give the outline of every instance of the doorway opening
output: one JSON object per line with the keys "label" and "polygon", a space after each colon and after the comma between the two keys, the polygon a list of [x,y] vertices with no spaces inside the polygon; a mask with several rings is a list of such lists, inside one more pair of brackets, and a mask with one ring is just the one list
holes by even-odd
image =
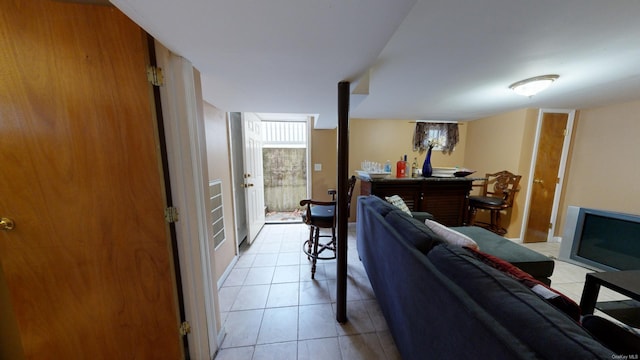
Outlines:
{"label": "doorway opening", "polygon": [[248,230],[249,216],[249,207],[247,203],[247,191],[257,187],[256,178],[246,169],[245,156],[248,148],[243,123],[249,118],[254,119],[253,126],[260,134],[260,162],[261,172],[259,188],[262,188],[264,224],[273,224],[301,222],[299,201],[308,197],[310,187],[308,183],[310,155],[309,147],[310,131],[310,122],[313,115],[305,114],[261,113],[249,113],[231,112],[228,116],[232,174],[234,189],[234,201],[237,244],[238,250],[243,242],[251,243],[251,235]]}
{"label": "doorway opening", "polygon": [[263,150],[264,187],[265,219],[266,223],[298,223],[302,221],[302,208],[299,204],[300,200],[307,198],[308,191],[307,178],[308,158],[309,154],[308,147],[308,119],[307,115],[297,116],[278,114],[261,114],[263,129]]}
{"label": "doorway opening", "polygon": [[531,163],[530,176],[527,187],[528,191],[525,207],[524,222],[521,232],[521,238],[525,243],[536,242],[549,242],[556,241],[555,235],[559,214],[559,208],[564,179],[564,175],[569,152],[575,114],[575,110],[564,110],[542,109],[539,112],[533,156]]}

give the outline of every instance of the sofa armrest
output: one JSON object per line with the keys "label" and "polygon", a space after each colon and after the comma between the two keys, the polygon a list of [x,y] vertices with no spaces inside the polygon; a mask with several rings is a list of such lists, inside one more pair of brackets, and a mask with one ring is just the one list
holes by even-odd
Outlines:
{"label": "sofa armrest", "polygon": [[413,212],[411,213],[413,217],[421,222],[423,222],[423,224],[426,219],[432,220],[435,220],[433,215],[431,213],[425,212]]}

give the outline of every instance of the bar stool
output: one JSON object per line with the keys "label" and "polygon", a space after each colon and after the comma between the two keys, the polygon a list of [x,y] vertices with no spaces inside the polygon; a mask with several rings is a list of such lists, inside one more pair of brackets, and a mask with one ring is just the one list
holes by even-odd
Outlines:
{"label": "bar stool", "polygon": [[515,175],[506,170],[491,174],[487,172],[481,195],[477,196],[469,196],[469,219],[468,224],[471,226],[476,224],[475,220],[476,214],[478,209],[490,210],[490,223],[485,223],[479,222],[478,225],[487,229],[501,236],[507,233],[506,228],[502,227],[500,217],[501,211],[512,207],[521,177],[521,175]]}
{"label": "bar stool", "polygon": [[[309,239],[304,242],[303,249],[308,259],[312,261],[311,278],[315,279],[316,266],[317,260],[330,260],[336,258],[336,202],[335,198],[336,190],[331,188],[328,192],[332,197],[332,201],[321,201],[310,199],[301,200],[300,205],[306,207],[306,211],[302,214],[302,219],[305,224],[309,225],[310,230]],[[350,204],[353,191],[356,181],[356,177],[352,176],[349,180],[347,198],[348,208],[350,208]],[[331,229],[331,235],[320,235],[320,229]],[[321,242],[321,238],[329,238],[329,241]]]}

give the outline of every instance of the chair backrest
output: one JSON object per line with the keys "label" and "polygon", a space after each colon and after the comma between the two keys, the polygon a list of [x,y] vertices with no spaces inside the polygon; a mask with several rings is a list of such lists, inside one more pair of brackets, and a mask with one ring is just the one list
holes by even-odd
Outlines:
{"label": "chair backrest", "polygon": [[351,201],[353,193],[354,188],[356,183],[356,176],[352,176],[348,181],[347,203],[348,205],[348,216],[350,216],[350,209]]}
{"label": "chair backrest", "polygon": [[484,181],[483,196],[501,197],[504,201],[504,207],[511,207],[515,198],[515,194],[520,189],[518,188],[521,175],[516,175],[506,170],[495,173],[487,173],[485,183]]}
{"label": "chair backrest", "polygon": [[[321,201],[310,199],[305,199],[300,201],[300,205],[306,207],[306,211],[302,214],[302,218],[304,223],[310,225],[313,221],[311,211],[311,207],[316,205],[325,206],[333,206],[335,209],[336,203],[335,197],[336,193],[336,189],[329,189],[328,194],[332,196],[332,201]],[[357,178],[354,176],[348,179],[347,204],[348,213],[350,216],[350,205],[353,192],[356,182]],[[334,218],[335,216],[335,210],[334,211]]]}

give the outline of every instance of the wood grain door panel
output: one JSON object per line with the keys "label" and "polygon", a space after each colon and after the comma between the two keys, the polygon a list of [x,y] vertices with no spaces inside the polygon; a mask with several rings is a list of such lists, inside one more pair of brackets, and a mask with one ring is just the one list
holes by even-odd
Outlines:
{"label": "wood grain door panel", "polygon": [[541,132],[537,153],[531,196],[531,202],[524,242],[546,242],[550,228],[551,217],[562,152],[568,119],[568,113],[543,113]]}
{"label": "wood grain door panel", "polygon": [[148,54],[145,33],[115,8],[40,0],[26,1],[1,1],[0,35],[0,165],[0,214],[15,219],[16,230],[0,233],[0,258],[25,358],[32,359],[65,359],[182,358],[178,324],[176,294],[167,227],[163,217],[165,203],[152,98],[145,74]]}

